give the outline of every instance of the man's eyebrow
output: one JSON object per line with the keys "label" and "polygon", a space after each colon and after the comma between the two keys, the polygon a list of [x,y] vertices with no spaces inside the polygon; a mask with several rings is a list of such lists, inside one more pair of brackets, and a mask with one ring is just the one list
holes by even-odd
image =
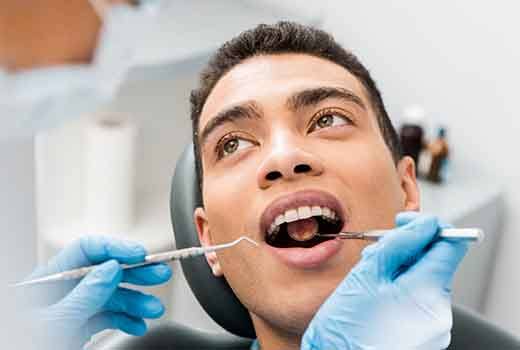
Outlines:
{"label": "man's eyebrow", "polygon": [[367,109],[360,97],[359,97],[351,91],[347,89],[339,87],[317,87],[303,90],[296,93],[289,97],[286,104],[289,109],[296,111],[302,108],[315,105],[328,98],[335,98],[354,103],[366,111]]}
{"label": "man's eyebrow", "polygon": [[210,134],[218,127],[226,123],[233,122],[242,119],[261,119],[261,110],[257,104],[253,101],[247,102],[229,107],[221,111],[207,123],[200,134],[200,144],[203,145],[206,141]]}

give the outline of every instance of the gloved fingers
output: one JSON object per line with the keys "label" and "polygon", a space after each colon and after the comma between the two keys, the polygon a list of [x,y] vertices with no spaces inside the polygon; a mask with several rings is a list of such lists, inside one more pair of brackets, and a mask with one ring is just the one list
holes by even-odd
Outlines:
{"label": "gloved fingers", "polygon": [[101,236],[86,236],[75,241],[63,249],[44,266],[38,268],[26,279],[31,279],[68,270],[103,262],[110,259],[115,259],[122,263],[138,263],[143,261],[146,254],[145,248],[134,242]]}
{"label": "gloved fingers", "polygon": [[161,263],[135,268],[125,269],[123,273],[123,282],[129,283],[137,285],[141,285],[148,286],[160,284],[167,282],[172,276],[172,272],[171,268],[166,264]]}
{"label": "gloved fingers", "polygon": [[147,330],[147,326],[143,319],[137,318],[121,313],[107,311],[96,315],[89,319],[87,323],[81,329],[82,344],[86,343],[93,335],[107,329],[118,329],[130,335],[141,336],[145,334]]}
{"label": "gloved fingers", "polygon": [[[409,223],[421,215],[419,212],[411,211],[404,211],[406,212],[401,212],[397,214],[395,219],[395,223],[397,227],[403,226]],[[376,243],[372,243],[364,248],[362,251],[362,255],[364,258],[368,258],[373,255],[377,253],[379,247]]]}
{"label": "gloved fingers", "polygon": [[414,211],[405,211],[397,214],[395,220],[396,226],[399,227],[407,224],[419,217],[421,213]]}
{"label": "gloved fingers", "polygon": [[164,313],[164,307],[159,299],[151,295],[148,295],[136,290],[119,287],[107,302],[103,308],[104,311],[108,311],[126,314],[133,317],[142,318],[160,318]]}
{"label": "gloved fingers", "polygon": [[100,236],[87,236],[80,239],[80,244],[83,252],[91,264],[95,264],[100,263],[109,259],[115,259],[121,263],[130,264],[143,262],[147,252],[143,246],[135,242]]}
{"label": "gloved fingers", "polygon": [[[403,226],[407,224],[422,214],[418,212],[414,212],[408,211],[410,212],[403,212],[399,213],[396,217],[396,226]],[[399,269],[395,273],[394,271],[394,276],[399,276],[403,272],[407,270],[411,265],[401,265]],[[439,221],[439,229],[452,228],[454,225],[447,224]],[[409,262],[412,263],[419,260],[425,252],[425,249],[414,258]]]}
{"label": "gloved fingers", "polygon": [[87,320],[95,314],[99,312],[115,292],[122,279],[122,270],[119,264],[114,260],[110,260],[98,266],[86,275],[76,287],[63,299],[54,306],[59,310],[60,309],[75,313],[80,318]]}
{"label": "gloved fingers", "polygon": [[418,286],[422,285],[437,286],[447,292],[450,292],[454,275],[456,270],[469,248],[469,243],[464,241],[452,239],[442,239],[435,242],[429,250],[422,256],[420,260],[398,278],[397,282],[402,283],[408,286]]}
{"label": "gloved fingers", "polygon": [[410,222],[391,231],[381,238],[377,244],[377,253],[373,255],[377,257],[378,268],[382,278],[393,280],[402,269],[403,265],[410,265],[422,254],[424,249],[430,244],[436,235],[439,226],[437,217],[425,215],[419,215]]}

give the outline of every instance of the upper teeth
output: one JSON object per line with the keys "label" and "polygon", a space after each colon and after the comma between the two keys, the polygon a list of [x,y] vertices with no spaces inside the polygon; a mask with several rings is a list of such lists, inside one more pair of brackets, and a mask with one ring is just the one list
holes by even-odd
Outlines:
{"label": "upper teeth", "polygon": [[303,219],[306,219],[315,216],[320,216],[327,220],[336,220],[338,217],[336,213],[331,209],[327,207],[313,206],[302,206],[294,209],[289,209],[284,212],[284,214],[278,215],[275,219],[271,224],[267,232],[270,236],[271,235],[278,233],[280,225],[284,223],[288,223]]}

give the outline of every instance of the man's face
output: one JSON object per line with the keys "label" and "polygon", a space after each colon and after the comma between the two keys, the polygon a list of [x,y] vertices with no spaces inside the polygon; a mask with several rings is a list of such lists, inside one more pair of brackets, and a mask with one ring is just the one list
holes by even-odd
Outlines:
{"label": "man's face", "polygon": [[[383,138],[368,96],[361,83],[344,68],[326,60],[304,54],[280,54],[254,57],[234,67],[220,79],[206,101],[200,119],[199,131],[203,169],[203,186],[204,208],[196,209],[195,220],[203,244],[217,244],[231,241],[243,235],[249,236],[261,244],[257,247],[242,243],[235,248],[207,257],[217,276],[222,272],[238,297],[251,313],[255,327],[276,328],[293,334],[302,333],[316,311],[359,259],[361,251],[367,243],[357,240],[311,242],[312,247],[293,247],[301,244],[289,238],[288,230],[297,235],[318,229],[321,233],[388,228],[393,227],[395,214],[403,210],[418,210],[418,198],[413,162],[406,157],[396,166]],[[283,223],[272,243],[267,243],[267,234],[278,222],[296,220],[293,224]],[[313,219],[301,219],[313,214]],[[328,209],[336,214],[331,218]]]}

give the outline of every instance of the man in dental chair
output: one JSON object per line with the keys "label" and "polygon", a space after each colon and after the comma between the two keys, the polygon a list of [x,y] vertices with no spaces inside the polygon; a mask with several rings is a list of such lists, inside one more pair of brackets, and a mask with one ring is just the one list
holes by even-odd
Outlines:
{"label": "man in dental chair", "polygon": [[[413,159],[401,156],[397,137],[378,90],[368,71],[353,54],[342,48],[331,36],[320,30],[288,22],[272,25],[261,25],[225,43],[215,54],[202,73],[199,87],[192,93],[191,102],[196,164],[204,205],[194,211],[194,219],[202,245],[226,243],[245,235],[259,242],[259,247],[242,244],[223,252],[207,254],[206,258],[216,278],[225,278],[251,316],[257,337],[254,347],[261,349],[442,349],[449,346],[452,323],[451,288],[454,272],[469,248],[465,242],[437,238],[439,230],[449,225],[433,217],[420,214],[419,195]],[[167,281],[171,274],[166,265],[156,265],[123,272],[116,262],[129,263],[142,261],[146,252],[138,244],[91,236],[64,250],[46,267],[40,268],[33,277],[87,264],[105,262],[78,284],[63,292],[58,302],[38,308],[38,326],[46,330],[41,338],[56,336],[69,348],[83,344],[91,335],[104,329],[115,328],[137,336],[145,333],[144,318],[160,317],[164,309],[157,298],[119,287],[120,282],[151,285]],[[315,233],[333,233],[388,228],[388,233],[376,243],[313,237]]]}

